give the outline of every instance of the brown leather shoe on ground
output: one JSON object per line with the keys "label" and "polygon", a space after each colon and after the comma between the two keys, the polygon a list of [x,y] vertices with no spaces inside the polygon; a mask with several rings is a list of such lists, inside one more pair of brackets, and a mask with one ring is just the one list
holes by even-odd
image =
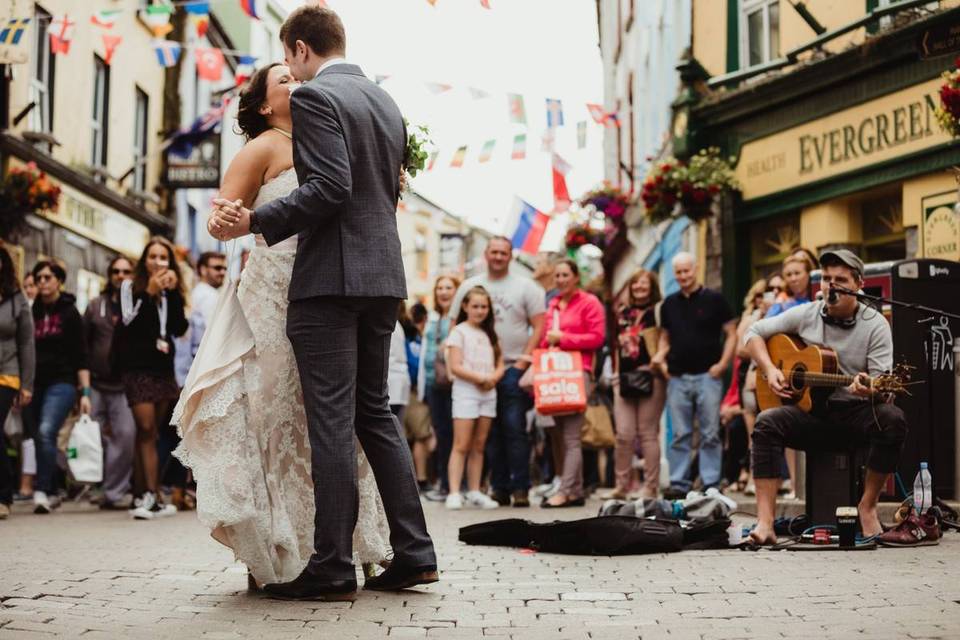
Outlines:
{"label": "brown leather shoe on ground", "polygon": [[394,561],[385,571],[378,576],[365,580],[364,589],[379,591],[399,591],[411,588],[415,586],[439,582],[439,575],[435,565],[412,567]]}
{"label": "brown leather shoe on ground", "polygon": [[513,500],[512,505],[514,507],[521,508],[525,508],[530,507],[530,503],[529,498],[528,491],[522,490],[518,490],[513,492],[512,497]]}
{"label": "brown leather shoe on ground", "polygon": [[920,517],[913,513],[897,526],[881,534],[878,539],[880,545],[892,547],[909,547],[938,545],[941,537],[941,531],[938,519],[932,509]]}

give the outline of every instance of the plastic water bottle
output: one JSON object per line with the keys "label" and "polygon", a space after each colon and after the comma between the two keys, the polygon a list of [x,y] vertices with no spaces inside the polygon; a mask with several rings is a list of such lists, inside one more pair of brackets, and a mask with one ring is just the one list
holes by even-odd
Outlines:
{"label": "plastic water bottle", "polygon": [[923,514],[932,506],[933,494],[932,477],[929,471],[927,462],[920,462],[920,470],[917,474],[914,481],[913,498],[914,505],[919,514]]}

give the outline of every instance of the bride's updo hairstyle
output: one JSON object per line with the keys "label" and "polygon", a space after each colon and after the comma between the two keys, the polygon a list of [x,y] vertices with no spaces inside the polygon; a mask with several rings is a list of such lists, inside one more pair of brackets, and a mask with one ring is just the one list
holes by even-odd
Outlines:
{"label": "bride's updo hairstyle", "polygon": [[280,63],[272,63],[257,70],[251,77],[245,89],[241,92],[237,115],[237,127],[239,131],[248,141],[258,136],[269,128],[266,115],[260,113],[261,107],[266,103],[269,73],[271,69],[280,65]]}

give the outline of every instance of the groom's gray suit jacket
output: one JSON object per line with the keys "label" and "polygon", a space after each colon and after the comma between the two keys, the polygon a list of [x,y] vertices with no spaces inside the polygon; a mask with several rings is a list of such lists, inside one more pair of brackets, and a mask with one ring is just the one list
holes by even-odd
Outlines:
{"label": "groom's gray suit jacket", "polygon": [[299,242],[289,293],[291,301],[323,296],[407,298],[406,284],[396,220],[400,170],[406,147],[406,130],[398,107],[385,91],[365,77],[358,66],[344,63],[325,68],[316,78],[298,87],[291,96],[291,113],[294,127],[293,152],[300,188],[255,210],[264,238],[270,246],[296,234]]}

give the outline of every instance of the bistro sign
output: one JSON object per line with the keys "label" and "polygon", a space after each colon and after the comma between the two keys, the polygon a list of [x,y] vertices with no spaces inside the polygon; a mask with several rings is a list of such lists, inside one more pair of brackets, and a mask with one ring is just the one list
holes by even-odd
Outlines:
{"label": "bistro sign", "polygon": [[765,196],[850,171],[858,170],[880,162],[949,142],[951,138],[939,129],[934,111],[941,80],[935,79],[885,96],[746,144],[742,147],[736,173],[743,186],[744,201]]}
{"label": "bistro sign", "polygon": [[188,188],[218,188],[220,184],[220,134],[212,134],[195,144],[189,156],[184,158],[174,153],[168,152],[164,180],[165,184],[171,189]]}

